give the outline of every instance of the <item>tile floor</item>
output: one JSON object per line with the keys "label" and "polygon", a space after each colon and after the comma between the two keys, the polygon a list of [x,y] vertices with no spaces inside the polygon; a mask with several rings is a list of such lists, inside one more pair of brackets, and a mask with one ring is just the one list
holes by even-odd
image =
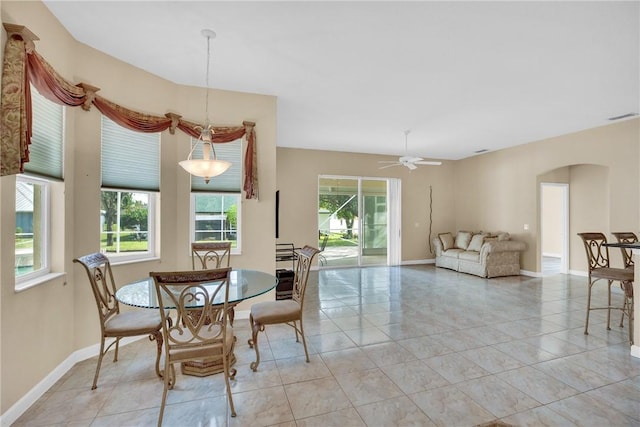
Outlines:
{"label": "tile floor", "polygon": [[[335,269],[311,272],[305,308],[305,324],[311,361],[305,364],[302,345],[295,341],[291,328],[275,326],[259,337],[262,361],[256,374],[248,368],[255,354],[246,344],[249,335],[248,320],[236,320],[238,374],[232,385],[237,418],[230,418],[221,374],[203,378],[179,375],[175,389],[169,392],[164,426],[472,426],[496,420],[519,426],[640,426],[640,359],[630,357],[626,327],[618,328],[619,312],[615,312],[612,330],[606,331],[604,311],[592,312],[590,335],[583,335],[586,277],[561,275],[539,278],[521,276],[487,280],[430,266]],[[97,391],[90,390],[96,358],[79,363],[14,424],[20,426],[154,426],[157,421],[162,385],[153,372],[154,345],[145,339],[123,347],[120,361],[105,360]],[[603,300],[605,286],[598,286],[595,300]]]}

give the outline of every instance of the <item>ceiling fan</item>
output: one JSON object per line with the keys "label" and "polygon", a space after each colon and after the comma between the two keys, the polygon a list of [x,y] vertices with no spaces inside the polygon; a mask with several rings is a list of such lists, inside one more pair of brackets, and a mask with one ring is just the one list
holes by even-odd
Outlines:
{"label": "ceiling fan", "polygon": [[397,161],[380,161],[377,163],[383,164],[387,164],[386,166],[382,166],[378,169],[383,169],[395,166],[399,166],[401,165],[406,167],[410,170],[413,170],[417,168],[417,165],[440,165],[443,163],[439,161],[424,161],[422,157],[409,156],[407,150],[407,140],[410,130],[404,131],[405,137],[405,155],[400,157]]}

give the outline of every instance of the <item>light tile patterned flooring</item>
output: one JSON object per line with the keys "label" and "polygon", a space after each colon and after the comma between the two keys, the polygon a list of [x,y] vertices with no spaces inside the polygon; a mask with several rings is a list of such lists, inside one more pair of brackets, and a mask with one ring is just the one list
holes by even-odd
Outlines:
{"label": "light tile patterned flooring", "polygon": [[[249,336],[248,320],[236,320],[238,374],[232,385],[237,418],[230,418],[221,374],[203,378],[179,375],[175,389],[169,392],[164,426],[436,426],[472,426],[498,419],[516,426],[640,426],[640,359],[631,357],[626,328],[618,328],[619,312],[613,312],[612,330],[606,331],[604,311],[592,312],[589,336],[583,334],[587,278],[563,275],[540,278],[518,277],[483,279],[430,266],[335,269],[311,273],[305,307],[305,325],[311,361],[305,364],[302,345],[295,342],[292,328],[273,326],[260,336],[261,363],[256,374],[248,368],[255,355],[246,343]],[[79,363],[16,422],[15,426],[155,426],[157,419],[163,384],[153,375],[154,344],[144,339],[124,347],[117,364],[105,359],[97,391],[90,390],[96,358]],[[605,286],[596,286],[595,302],[603,302]]]}

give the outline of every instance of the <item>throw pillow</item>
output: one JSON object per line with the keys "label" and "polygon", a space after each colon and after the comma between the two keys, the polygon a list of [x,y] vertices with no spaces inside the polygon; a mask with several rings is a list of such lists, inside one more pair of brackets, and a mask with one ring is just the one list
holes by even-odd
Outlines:
{"label": "throw pillow", "polygon": [[508,232],[504,232],[499,234],[498,235],[498,241],[506,241],[510,240],[510,235]]}
{"label": "throw pillow", "polygon": [[467,250],[467,248],[470,242],[472,237],[471,232],[465,231],[459,231],[456,237],[455,242],[455,247],[460,249]]}
{"label": "throw pillow", "polygon": [[467,248],[468,251],[474,251],[479,252],[484,242],[484,235],[482,234],[474,234]]}
{"label": "throw pillow", "polygon": [[445,251],[454,247],[454,242],[453,237],[451,233],[442,233],[444,234],[439,234],[439,237],[441,241],[443,246],[443,250],[445,250]]}

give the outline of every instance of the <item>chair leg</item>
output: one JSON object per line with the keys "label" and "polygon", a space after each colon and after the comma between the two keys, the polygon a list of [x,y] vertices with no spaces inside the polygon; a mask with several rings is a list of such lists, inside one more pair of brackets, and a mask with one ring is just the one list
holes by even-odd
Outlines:
{"label": "chair leg", "polygon": [[173,365],[168,364],[168,358],[165,361],[165,368],[164,372],[165,374],[163,380],[164,385],[162,398],[158,421],[158,427],[162,426],[164,410],[165,408],[168,391],[173,386],[172,382],[172,378],[174,375],[172,371]]}
{"label": "chair leg", "polygon": [[105,341],[105,337],[103,336],[101,341],[100,352],[95,373],[93,382],[91,390],[92,389],[93,390],[97,388],[97,383],[101,366],[102,361],[104,356]]}
{"label": "chair leg", "polygon": [[260,362],[260,358],[258,342],[258,335],[260,331],[264,330],[264,326],[254,322],[252,314],[250,314],[250,321],[252,332],[252,338],[248,342],[250,347],[254,348],[256,355],[256,362],[251,362],[250,367],[254,372],[257,371],[258,366]]}
{"label": "chair leg", "polygon": [[119,349],[119,345],[120,337],[117,337],[115,340],[115,349],[113,362],[117,362],[118,358]]}
{"label": "chair leg", "polygon": [[163,337],[162,333],[159,329],[149,336],[150,341],[156,341],[157,348],[157,352],[155,366],[156,373],[158,377],[162,378],[163,376],[160,370],[160,361],[162,352],[163,342]]}
{"label": "chair leg", "polygon": [[230,359],[229,361],[230,354],[228,354],[223,357],[223,366],[227,392],[230,410],[232,417],[236,417],[236,413],[234,405],[231,391],[230,380],[229,381],[230,375]]}
{"label": "chair leg", "polygon": [[[303,328],[303,323],[301,318],[300,320],[300,333],[302,340],[306,358],[306,362],[309,363],[310,361],[306,343],[306,341]],[[297,337],[297,328],[296,330],[296,339]]]}
{"label": "chair leg", "polygon": [[611,286],[613,282],[614,281],[608,280],[608,299],[607,318],[607,330],[611,330],[610,326],[611,308]]}
{"label": "chair leg", "polygon": [[591,297],[593,282],[592,284],[591,280],[589,276],[588,290],[587,303],[585,326],[584,334],[588,336],[589,316],[591,307]]}

